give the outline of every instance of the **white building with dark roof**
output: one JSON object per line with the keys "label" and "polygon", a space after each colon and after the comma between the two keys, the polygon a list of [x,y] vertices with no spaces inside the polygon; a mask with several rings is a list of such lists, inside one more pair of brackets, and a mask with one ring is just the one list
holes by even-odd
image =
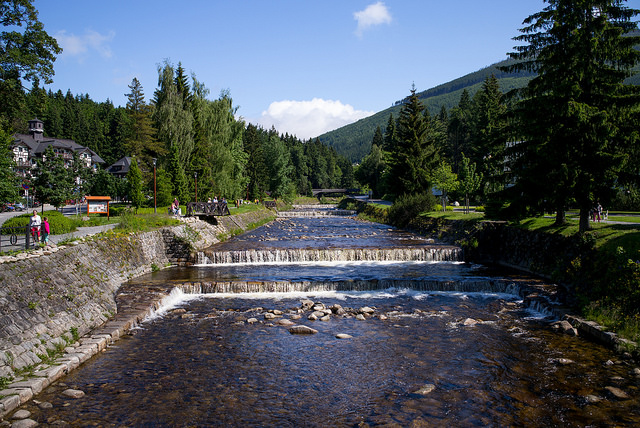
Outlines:
{"label": "white building with dark roof", "polygon": [[37,159],[42,159],[45,151],[51,145],[55,155],[63,158],[67,167],[73,162],[73,154],[77,153],[80,160],[85,167],[89,168],[96,169],[98,164],[104,163],[104,160],[95,152],[69,139],[61,139],[44,137],[44,133],[43,122],[37,119],[29,120],[29,134],[15,134],[12,146],[17,174],[23,177],[31,177],[33,169],[37,167]]}

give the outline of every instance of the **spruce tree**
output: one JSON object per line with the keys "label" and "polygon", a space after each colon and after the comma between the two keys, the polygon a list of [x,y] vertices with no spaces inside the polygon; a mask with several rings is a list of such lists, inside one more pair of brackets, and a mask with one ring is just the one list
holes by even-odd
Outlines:
{"label": "spruce tree", "polygon": [[492,75],[485,79],[481,88],[476,94],[474,101],[472,129],[472,160],[480,167],[480,171],[484,177],[484,191],[486,196],[503,190],[506,183],[504,171],[505,151],[507,140],[505,131],[506,125],[506,106],[503,101],[503,96],[499,86],[498,79]]}
{"label": "spruce tree", "polygon": [[12,150],[10,148],[13,139],[11,137],[7,131],[5,131],[2,121],[0,121],[0,201],[5,202],[10,201],[14,201],[18,195],[18,185],[16,175],[14,171],[15,164]]}
{"label": "spruce tree", "polygon": [[387,125],[385,130],[384,143],[382,147],[383,150],[388,152],[392,149],[395,144],[396,132],[395,125],[395,121],[392,113],[390,113]]}
{"label": "spruce tree", "polygon": [[126,111],[131,121],[131,134],[128,139],[126,146],[129,156],[135,157],[142,160],[149,168],[152,158],[157,158],[167,152],[165,149],[154,137],[155,131],[152,120],[150,106],[146,104],[142,85],[137,78],[133,78],[132,83],[128,86],[131,92],[126,94],[127,98]]}
{"label": "spruce tree", "polygon": [[411,87],[411,94],[407,99],[402,107],[397,124],[395,143],[391,151],[390,180],[389,184],[391,193],[398,197],[404,194],[420,194],[431,193],[432,175],[439,161],[438,150],[430,134],[429,124],[425,117],[425,108],[418,98],[415,87]]}
{"label": "spruce tree", "polygon": [[453,108],[450,114],[450,119],[448,125],[448,142],[446,154],[450,161],[454,172],[459,173],[462,158],[461,155],[464,151],[468,153],[471,151],[470,141],[472,106],[470,95],[465,87],[462,93],[457,107]]}
{"label": "spruce tree", "polygon": [[144,200],[142,180],[142,175],[137,162],[134,157],[131,161],[129,172],[127,174],[127,179],[129,191],[129,197],[132,205],[136,211],[141,207]]}
{"label": "spruce tree", "polygon": [[628,34],[637,26],[632,20],[640,11],[625,7],[623,0],[547,0],[548,6],[525,20],[522,34],[514,39],[528,44],[517,48],[510,56],[519,61],[511,69],[538,72],[523,92],[524,99],[518,106],[518,129],[524,140],[516,146],[518,150],[515,166],[520,188],[530,205],[537,209],[545,199],[556,209],[556,223],[561,224],[565,221],[564,213],[571,200],[575,200],[580,210],[580,233],[589,228],[589,212],[598,199],[609,191],[630,152],[630,147],[638,144],[636,133],[626,129],[630,110],[638,107],[638,88],[623,85],[623,80],[630,75],[640,56],[634,46],[640,43],[640,38]]}

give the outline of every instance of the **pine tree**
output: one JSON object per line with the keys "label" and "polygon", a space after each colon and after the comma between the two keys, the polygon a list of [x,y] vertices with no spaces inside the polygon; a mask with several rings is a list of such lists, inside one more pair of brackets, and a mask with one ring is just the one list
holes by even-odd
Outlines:
{"label": "pine tree", "polygon": [[395,121],[391,112],[385,130],[384,143],[381,147],[383,150],[388,152],[391,151],[395,144],[396,131]]}
{"label": "pine tree", "polygon": [[372,139],[371,146],[375,145],[379,147],[379,148],[384,146],[384,138],[380,126],[377,126]]}
{"label": "pine tree", "polygon": [[137,162],[134,157],[131,161],[129,172],[127,174],[127,179],[129,191],[129,197],[132,205],[136,211],[141,207],[144,200],[142,180],[142,175]]}
{"label": "pine tree", "polygon": [[412,87],[410,95],[401,110],[397,124],[395,144],[391,152],[390,190],[392,194],[399,196],[405,194],[420,194],[431,193],[432,174],[439,161],[438,150],[430,134],[429,124],[425,117],[423,104],[419,101],[415,87]]}
{"label": "pine tree", "polygon": [[177,146],[173,146],[171,149],[168,162],[168,172],[171,178],[171,182],[173,187],[173,196],[178,199],[178,201],[183,203],[188,200],[188,196],[189,194],[187,184],[187,178],[181,161],[180,160],[179,154]]}
{"label": "pine tree", "polygon": [[291,182],[290,175],[293,169],[290,160],[290,155],[283,141],[275,135],[271,135],[264,145],[263,150],[268,171],[269,189],[273,198],[282,198],[288,194]]}
{"label": "pine tree", "polygon": [[450,114],[450,119],[448,125],[448,143],[446,152],[447,156],[450,160],[453,172],[459,173],[462,158],[461,155],[464,152],[471,152],[470,142],[472,107],[471,99],[469,93],[465,87],[462,93],[457,107],[453,108]]}
{"label": "pine tree", "polygon": [[18,194],[18,185],[16,175],[13,169],[15,165],[12,151],[10,147],[13,140],[7,131],[5,131],[2,121],[0,121],[0,201],[14,201]]}
{"label": "pine tree", "polygon": [[549,5],[541,11],[530,16],[524,22],[525,26],[516,40],[528,43],[518,47],[510,56],[519,61],[511,69],[538,72],[523,93],[524,100],[518,106],[518,129],[524,140],[517,146],[519,156],[514,164],[518,178],[518,186],[532,208],[537,210],[546,198],[556,209],[556,223],[564,223],[564,212],[571,199],[575,200],[580,210],[580,233],[589,228],[589,211],[598,198],[608,192],[633,146],[638,144],[636,133],[631,133],[621,121],[628,119],[630,109],[638,107],[638,89],[623,85],[623,80],[629,76],[640,55],[633,47],[640,42],[640,38],[628,34],[637,27],[632,20],[640,11],[625,7],[622,0],[547,0]]}
{"label": "pine tree", "polygon": [[[248,156],[247,173],[249,180],[248,188],[249,198],[254,199],[261,199],[266,188],[265,182],[266,180],[265,163],[262,148],[261,134],[255,125],[249,124],[246,129],[243,135],[243,147]],[[299,190],[301,194],[305,194],[307,189]],[[296,160],[300,161],[301,156],[297,156]],[[301,164],[299,168],[304,167]],[[300,148],[303,156],[302,148]]]}
{"label": "pine tree", "polygon": [[485,180],[484,187],[485,196],[504,189],[505,182],[504,167],[506,140],[506,135],[505,131],[506,123],[505,115],[506,111],[506,106],[503,101],[503,96],[496,77],[492,75],[485,79],[481,89],[476,94],[474,101],[472,132],[473,155],[472,159],[480,168]]}
{"label": "pine tree", "polygon": [[126,94],[127,98],[126,111],[131,120],[131,136],[129,137],[126,145],[129,156],[135,157],[140,160],[149,168],[152,158],[157,158],[166,153],[166,149],[154,138],[155,130],[152,122],[150,106],[145,101],[143,88],[138,79],[134,77],[130,85],[128,86],[131,92]]}

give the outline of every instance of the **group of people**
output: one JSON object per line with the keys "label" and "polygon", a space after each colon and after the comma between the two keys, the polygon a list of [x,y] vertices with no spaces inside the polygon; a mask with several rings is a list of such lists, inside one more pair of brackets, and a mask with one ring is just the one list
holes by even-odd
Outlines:
{"label": "group of people", "polygon": [[174,200],[171,205],[170,209],[170,213],[173,215],[177,216],[180,215],[180,209],[179,202],[176,197]]}
{"label": "group of people", "polygon": [[213,200],[211,197],[208,198],[207,203],[215,203],[222,202],[220,203],[226,204],[227,202],[226,198],[223,197],[220,201],[218,200],[217,196],[214,196]]}
{"label": "group of people", "polygon": [[594,222],[598,222],[602,221],[607,220],[608,216],[608,211],[603,211],[603,208],[599,202],[598,202],[596,206],[591,209],[591,220]]}
{"label": "group of people", "polygon": [[38,215],[37,210],[33,210],[33,216],[30,217],[30,221],[29,225],[33,239],[34,245],[37,245],[40,241],[46,245],[50,244],[49,243],[50,227],[49,222],[47,217],[42,218]]}

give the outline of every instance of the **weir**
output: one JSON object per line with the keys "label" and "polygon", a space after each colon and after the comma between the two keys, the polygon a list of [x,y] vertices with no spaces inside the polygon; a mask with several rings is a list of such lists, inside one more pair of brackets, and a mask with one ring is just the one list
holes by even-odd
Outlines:
{"label": "weir", "polygon": [[354,261],[462,261],[462,250],[457,247],[441,246],[437,247],[412,248],[343,248],[321,249],[278,249],[223,251],[210,250],[198,253],[197,262],[200,265],[213,264],[254,263],[290,263]]}

